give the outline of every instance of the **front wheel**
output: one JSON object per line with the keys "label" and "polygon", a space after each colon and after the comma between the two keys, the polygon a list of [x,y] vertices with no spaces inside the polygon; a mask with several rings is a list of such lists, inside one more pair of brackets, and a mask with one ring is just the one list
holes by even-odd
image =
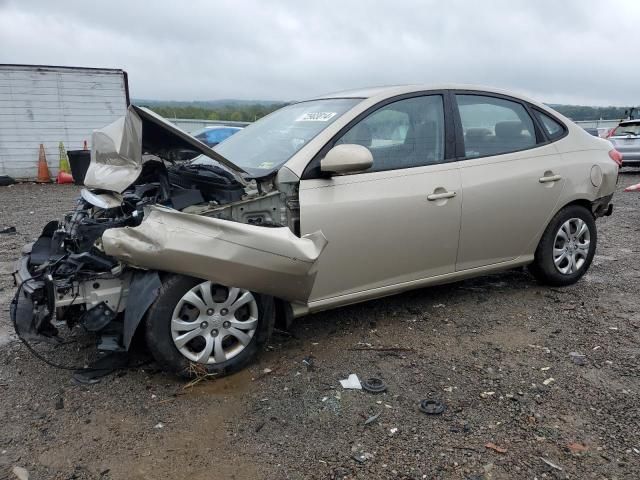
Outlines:
{"label": "front wheel", "polygon": [[585,274],[589,267],[595,254],[597,239],[597,232],[594,217],[588,209],[579,205],[572,205],[562,209],[556,214],[547,227],[536,250],[534,262],[529,266],[530,270],[539,282],[554,286],[564,286],[574,284]]}
{"label": "front wheel", "polygon": [[147,312],[146,329],[146,338],[149,349],[162,368],[185,377],[192,377],[202,373],[224,375],[240,370],[253,360],[272,332],[275,318],[273,298],[242,289],[219,285],[212,282],[179,275],[169,275],[163,279],[163,286],[157,299]]}

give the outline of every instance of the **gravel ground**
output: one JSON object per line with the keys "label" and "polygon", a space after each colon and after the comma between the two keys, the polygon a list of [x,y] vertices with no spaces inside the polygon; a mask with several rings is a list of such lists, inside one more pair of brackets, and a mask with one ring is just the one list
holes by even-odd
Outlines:
{"label": "gravel ground", "polygon": [[[22,244],[35,238],[43,224],[70,208],[78,187],[26,184],[0,188],[0,226],[15,225],[18,234],[0,236],[0,479],[16,466],[25,468],[33,479],[156,479],[173,478],[218,479],[451,478],[455,479],[574,478],[636,479],[640,477],[639,363],[640,314],[637,308],[640,246],[640,195],[620,192],[624,186],[640,182],[636,173],[621,174],[613,217],[599,220],[599,247],[589,274],[575,286],[559,289],[538,286],[523,269],[440,287],[425,289],[298,319],[288,336],[277,334],[257,364],[235,376],[186,387],[184,383],[149,366],[119,372],[92,386],[74,386],[67,371],[52,368],[35,359],[11,334],[6,306],[14,289],[9,272]],[[338,381],[352,373],[383,378],[389,390],[379,395],[341,388]],[[81,338],[62,349],[37,347],[60,363],[88,357],[94,348]],[[442,415],[428,416],[418,410],[420,399],[442,400],[447,408]],[[572,362],[570,351],[587,355],[584,366]],[[365,426],[365,419],[379,414],[376,420]]]}

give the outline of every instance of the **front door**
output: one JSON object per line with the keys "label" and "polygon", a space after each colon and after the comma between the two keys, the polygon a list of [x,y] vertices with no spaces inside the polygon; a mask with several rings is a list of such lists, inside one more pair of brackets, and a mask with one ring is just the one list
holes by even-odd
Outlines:
{"label": "front door", "polygon": [[328,179],[318,178],[302,180],[300,184],[301,234],[322,230],[329,243],[318,261],[318,272],[309,302],[390,286],[454,271],[460,226],[461,204],[460,180],[457,164],[445,162],[445,129],[443,99],[441,95],[422,95],[388,103],[359,121],[334,143],[362,144],[372,152],[374,162],[371,168],[363,172],[337,176]]}

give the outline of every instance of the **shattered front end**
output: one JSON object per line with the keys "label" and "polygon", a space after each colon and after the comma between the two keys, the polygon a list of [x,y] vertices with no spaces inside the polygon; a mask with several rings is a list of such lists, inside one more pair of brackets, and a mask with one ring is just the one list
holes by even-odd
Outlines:
{"label": "shattered front end", "polygon": [[[184,275],[273,296],[285,302],[307,302],[314,281],[316,263],[327,242],[320,231],[300,237],[297,177],[278,183],[275,173],[261,178],[252,177],[214,151],[149,111],[132,106],[126,116],[93,134],[90,163],[76,208],[61,220],[48,223],[38,239],[24,248],[14,274],[18,290],[10,309],[18,336],[24,339],[55,337],[61,323],[71,327],[78,325],[99,336],[98,347],[104,350],[128,350],[137,328],[150,306],[160,296],[164,272]],[[209,163],[175,161],[186,151],[207,159]]]}
{"label": "shattered front end", "polygon": [[[142,288],[147,288],[151,285],[158,289],[161,283],[156,272],[135,272],[101,250],[101,236],[107,229],[134,226],[140,222],[141,215],[136,208],[140,201],[133,192],[123,196],[123,202],[116,208],[100,209],[85,199],[97,200],[85,189],[74,212],[67,214],[62,222],[54,221],[48,223],[37,240],[23,248],[22,256],[17,263],[14,276],[18,289],[11,306],[11,315],[17,332],[22,338],[31,339],[57,336],[56,324],[63,321],[70,327],[80,324],[89,332],[100,332],[100,346],[110,351],[128,347],[131,340],[123,335],[125,323],[132,321],[130,312],[125,311],[128,295],[139,294]],[[117,199],[114,195],[102,194],[103,198]],[[154,297],[147,296],[152,302]]]}

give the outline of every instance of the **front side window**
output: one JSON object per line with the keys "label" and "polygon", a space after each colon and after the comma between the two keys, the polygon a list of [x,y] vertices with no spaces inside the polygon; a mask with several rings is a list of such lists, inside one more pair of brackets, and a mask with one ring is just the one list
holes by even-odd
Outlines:
{"label": "front side window", "polygon": [[498,98],[478,95],[456,95],[463,130],[465,150],[465,157],[469,158],[489,156],[531,148],[536,145],[535,131],[533,121],[522,104]]}
{"label": "front side window", "polygon": [[362,100],[351,98],[340,98],[338,99],[327,99],[302,102],[283,107],[243,129],[216,146],[214,150],[233,163],[241,167],[252,175],[264,175],[278,168],[327,127]]}
{"label": "front side window", "polygon": [[358,144],[366,147],[371,151],[374,165],[364,172],[381,171],[414,167],[440,163],[444,160],[444,124],[443,101],[441,95],[430,95],[410,98],[391,103],[378,109],[357,123],[335,142],[338,144]]}

